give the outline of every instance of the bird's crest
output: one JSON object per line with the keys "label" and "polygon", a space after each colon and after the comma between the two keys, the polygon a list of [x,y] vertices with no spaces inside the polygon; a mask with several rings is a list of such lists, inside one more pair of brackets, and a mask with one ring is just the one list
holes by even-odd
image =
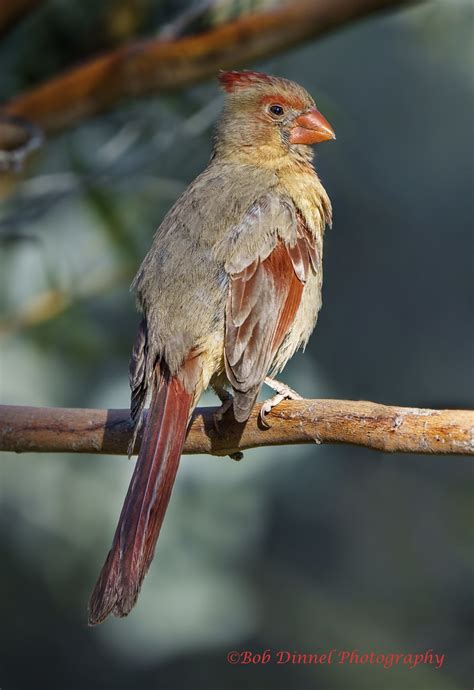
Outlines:
{"label": "bird's crest", "polygon": [[220,71],[218,77],[221,86],[226,93],[230,93],[234,92],[238,89],[256,85],[267,85],[273,83],[274,79],[268,75],[254,71],[246,70],[242,71]]}

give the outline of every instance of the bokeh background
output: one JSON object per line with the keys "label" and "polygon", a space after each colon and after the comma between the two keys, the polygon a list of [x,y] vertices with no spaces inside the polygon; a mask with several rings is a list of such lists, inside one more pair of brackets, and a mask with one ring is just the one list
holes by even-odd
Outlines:
{"label": "bokeh background", "polygon": [[[108,549],[132,469],[126,457],[4,454],[0,460],[0,687],[4,690],[55,688],[102,690],[165,688],[285,690],[327,689],[452,690],[471,687],[470,650],[474,620],[472,582],[472,466],[467,458],[392,456],[348,446],[303,446],[250,451],[243,462],[202,456],[184,457],[157,552],[135,611],[125,620],[112,619],[94,630],[86,627],[86,602]],[[337,142],[319,146],[316,165],[334,204],[334,228],[326,233],[324,307],[308,349],[289,364],[283,378],[305,396],[362,399],[413,406],[471,407],[473,382],[473,247],[472,238],[473,6],[461,0],[436,0],[360,22],[252,67],[302,82],[337,131]],[[211,148],[212,126],[223,101],[214,80],[175,94],[127,102],[48,141],[15,183],[3,180],[0,214],[1,390],[3,403],[47,406],[126,407],[128,403],[127,366],[138,318],[128,286],[164,214],[182,190],[206,164]],[[0,99],[6,99],[88,55],[135,35],[153,35],[191,5],[157,0],[92,2],[50,0],[41,4],[0,43]],[[432,649],[447,656],[442,670],[343,666],[231,666],[225,661],[228,650],[323,652],[331,648],[413,653]],[[204,19],[211,23],[253,8],[253,2],[223,2]]]}

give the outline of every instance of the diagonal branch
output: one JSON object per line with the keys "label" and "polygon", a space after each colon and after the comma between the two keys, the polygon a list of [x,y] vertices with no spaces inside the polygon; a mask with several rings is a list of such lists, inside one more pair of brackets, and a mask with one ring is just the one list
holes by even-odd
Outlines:
{"label": "diagonal branch", "polygon": [[19,170],[24,160],[29,153],[40,146],[42,142],[42,132],[29,121],[15,116],[11,116],[4,113],[0,113],[0,174],[8,170]]}
{"label": "diagonal branch", "polygon": [[280,7],[265,11],[247,14],[235,20],[198,35],[171,40],[149,40],[132,43],[92,60],[15,97],[1,108],[7,113],[29,119],[41,126],[46,133],[52,133],[75,125],[83,119],[108,109],[124,98],[179,89],[214,75],[218,69],[229,69],[265,58],[375,12],[407,4],[413,4],[414,0],[295,0]]}
{"label": "diagonal branch", "polygon": [[44,0],[0,0],[0,37],[5,35],[25,16],[33,11]]}
{"label": "diagonal branch", "polygon": [[[216,455],[234,455],[246,449],[262,446],[319,443],[345,443],[363,446],[385,452],[474,455],[474,411],[462,410],[435,410],[381,405],[374,402],[326,400],[299,400],[283,402],[269,414],[270,429],[263,429],[258,421],[259,405],[255,407],[247,424],[239,424],[227,416],[220,424],[219,434],[215,429],[213,415],[217,408],[200,408],[195,411],[186,440],[184,452],[188,454],[210,453]],[[19,452],[61,452],[125,454],[131,434],[128,410],[108,410],[23,407],[0,405],[0,450]]]}

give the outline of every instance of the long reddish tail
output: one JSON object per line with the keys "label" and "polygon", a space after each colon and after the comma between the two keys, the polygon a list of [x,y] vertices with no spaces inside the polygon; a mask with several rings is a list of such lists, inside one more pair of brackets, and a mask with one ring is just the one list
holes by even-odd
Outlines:
{"label": "long reddish tail", "polygon": [[184,442],[193,398],[193,394],[188,392],[179,378],[164,374],[153,396],[146,423],[142,444],[114,537],[112,546],[90,599],[89,610],[89,625],[99,624],[111,613],[117,616],[126,616],[135,604],[144,578],[152,561],[155,547],[172,491]]}

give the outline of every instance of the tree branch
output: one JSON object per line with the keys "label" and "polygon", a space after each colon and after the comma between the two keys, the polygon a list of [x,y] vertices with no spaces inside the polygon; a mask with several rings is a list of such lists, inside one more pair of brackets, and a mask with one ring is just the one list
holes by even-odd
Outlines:
{"label": "tree branch", "polygon": [[12,28],[25,16],[33,11],[44,0],[0,0],[0,37],[4,36]]}
{"label": "tree branch", "polygon": [[17,96],[2,107],[5,112],[30,119],[40,125],[46,133],[53,133],[76,124],[85,118],[110,108],[125,97],[133,97],[183,88],[215,74],[219,68],[230,69],[262,59],[377,11],[412,3],[417,0],[295,0],[275,9],[249,14],[198,35],[185,37],[175,40],[147,40],[126,45],[77,67]]}
{"label": "tree branch", "polygon": [[[363,446],[385,452],[451,454],[474,455],[474,411],[462,410],[437,410],[397,407],[361,401],[315,400],[284,401],[267,416],[271,427],[265,430],[259,422],[259,404],[255,407],[247,424],[239,424],[228,416],[219,424],[219,434],[215,429],[213,415],[217,408],[200,408],[195,411],[187,436],[184,453],[189,454],[209,453],[216,455],[232,455],[251,447],[319,443],[346,443]],[[0,405],[0,450],[19,452],[61,452],[125,454],[131,434],[128,410],[109,410],[23,407]],[[138,452],[140,438],[134,451]]]}
{"label": "tree branch", "polygon": [[42,132],[28,120],[15,116],[11,116],[4,113],[0,113],[0,174],[6,171],[10,170],[14,171],[20,169],[23,162],[27,155],[40,146],[42,142]]}

